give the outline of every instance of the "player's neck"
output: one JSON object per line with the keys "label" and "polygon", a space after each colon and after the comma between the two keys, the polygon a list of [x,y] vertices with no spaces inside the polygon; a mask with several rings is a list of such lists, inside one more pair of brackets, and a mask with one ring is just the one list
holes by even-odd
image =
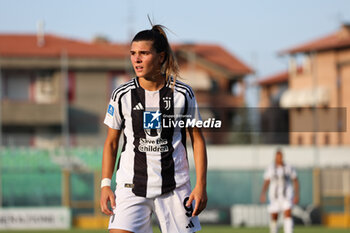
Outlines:
{"label": "player's neck", "polygon": [[155,78],[151,78],[139,77],[138,79],[140,86],[144,89],[148,91],[157,91],[161,89],[165,84],[165,78],[162,77],[164,76],[159,76]]}

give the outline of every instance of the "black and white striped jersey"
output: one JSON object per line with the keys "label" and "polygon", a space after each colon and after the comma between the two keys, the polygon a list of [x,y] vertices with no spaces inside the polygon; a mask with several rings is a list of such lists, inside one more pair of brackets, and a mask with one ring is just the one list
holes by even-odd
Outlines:
{"label": "black and white striped jersey", "polygon": [[164,87],[157,91],[148,91],[140,87],[137,77],[114,90],[110,100],[104,122],[108,126],[114,129],[123,130],[124,140],[122,151],[118,164],[116,176],[117,185],[123,185],[131,188],[135,195],[150,198],[169,192],[189,181],[189,170],[186,147],[186,128],[173,123],[186,118],[193,120],[201,120],[196,100],[191,87],[177,80],[173,89],[172,88],[173,81],[168,81]]}
{"label": "black and white striped jersey", "polygon": [[291,166],[287,164],[285,164],[282,166],[276,166],[275,164],[271,164],[266,170],[264,174],[264,180],[270,180],[269,191],[269,198],[273,200],[280,198],[286,198],[290,199],[292,198],[294,194],[293,189],[292,180],[297,178],[297,174],[295,169]]}

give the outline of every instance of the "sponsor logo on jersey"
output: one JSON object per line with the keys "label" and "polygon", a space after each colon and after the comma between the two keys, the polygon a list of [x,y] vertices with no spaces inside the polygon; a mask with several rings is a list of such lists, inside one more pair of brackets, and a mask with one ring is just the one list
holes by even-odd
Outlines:
{"label": "sponsor logo on jersey", "polygon": [[138,149],[139,149],[140,152],[155,152],[160,153],[169,151],[168,142],[166,139],[158,138],[140,138],[139,145]]}
{"label": "sponsor logo on jersey", "polygon": [[107,110],[109,116],[113,117],[114,113],[114,107],[110,104],[109,104],[108,108],[108,112]]}

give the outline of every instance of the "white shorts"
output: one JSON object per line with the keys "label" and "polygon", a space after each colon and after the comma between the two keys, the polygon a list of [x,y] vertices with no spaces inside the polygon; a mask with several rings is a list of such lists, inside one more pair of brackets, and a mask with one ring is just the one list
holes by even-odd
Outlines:
{"label": "white shorts", "polygon": [[292,199],[286,198],[278,198],[276,199],[270,199],[270,202],[268,206],[268,212],[271,213],[277,213],[285,211],[292,208]]}
{"label": "white shorts", "polygon": [[153,198],[146,198],[137,196],[133,193],[131,188],[124,187],[124,184],[118,185],[115,192],[116,198],[116,208],[113,210],[114,214],[110,218],[108,229],[120,229],[130,231],[136,233],[153,233],[152,228],[151,219],[152,213],[156,213],[160,227],[162,233],[190,233],[198,231],[202,228],[201,227],[197,216],[191,217],[194,205],[194,202],[191,207],[185,207],[185,204],[191,192],[191,187],[189,182],[166,194]]}

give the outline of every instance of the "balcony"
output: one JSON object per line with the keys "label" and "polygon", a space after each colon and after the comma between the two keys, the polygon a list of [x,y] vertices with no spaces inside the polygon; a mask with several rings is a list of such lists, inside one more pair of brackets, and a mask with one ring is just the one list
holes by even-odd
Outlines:
{"label": "balcony", "polygon": [[244,99],[243,95],[235,96],[229,93],[221,92],[214,94],[213,94],[206,92],[196,92],[196,98],[199,106],[202,107],[214,107],[231,108],[244,107]]}
{"label": "balcony", "polygon": [[22,101],[15,101],[3,100],[1,108],[2,116],[2,125],[22,125],[30,126],[34,125],[38,126],[43,125],[41,126],[48,125],[59,125],[63,123],[63,118],[62,107],[60,103],[56,103],[46,104]]}

